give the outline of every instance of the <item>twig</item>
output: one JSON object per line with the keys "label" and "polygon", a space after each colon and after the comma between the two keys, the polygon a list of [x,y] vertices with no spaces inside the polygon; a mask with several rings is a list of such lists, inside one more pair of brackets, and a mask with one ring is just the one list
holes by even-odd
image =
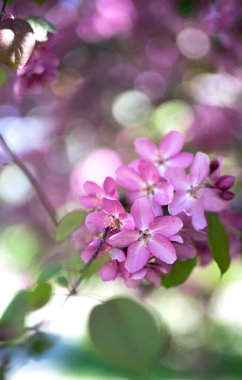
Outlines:
{"label": "twig", "polygon": [[55,226],[57,226],[58,222],[56,218],[55,211],[49,202],[48,197],[47,199],[46,195],[40,186],[38,182],[27,167],[25,165],[16,155],[10,148],[1,134],[0,135],[0,144],[5,151],[11,158],[14,163],[19,167],[29,180],[37,195],[42,204],[52,221]]}
{"label": "twig", "polygon": [[70,290],[68,297],[69,299],[69,296],[74,295],[78,293],[78,287],[79,287],[87,270],[95,260],[97,257],[102,247],[106,240],[107,234],[109,230],[108,226],[104,231],[103,235],[100,241],[98,246],[95,251],[92,257],[91,258],[80,271],[80,275],[78,279],[75,282]]}

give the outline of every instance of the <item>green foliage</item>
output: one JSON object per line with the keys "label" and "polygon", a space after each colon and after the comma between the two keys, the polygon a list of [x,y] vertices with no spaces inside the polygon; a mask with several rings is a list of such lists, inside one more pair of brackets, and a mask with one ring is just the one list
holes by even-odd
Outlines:
{"label": "green foliage", "polygon": [[25,319],[28,314],[44,306],[48,303],[50,299],[52,294],[52,290],[51,286],[47,283],[43,283],[38,285],[34,290],[23,290],[17,293],[8,306],[4,312],[0,320],[0,341],[6,341],[20,338],[24,334],[25,330]]}
{"label": "green foliage", "polygon": [[28,350],[28,354],[32,356],[37,357],[42,355],[51,348],[52,348],[55,342],[55,340],[50,336],[41,332],[39,332],[29,337],[27,342]]}
{"label": "green foliage", "polygon": [[229,239],[225,228],[221,222],[217,213],[207,213],[208,231],[208,242],[212,255],[220,270],[222,275],[226,272],[229,267],[230,263],[229,246]]}
{"label": "green foliage", "polygon": [[167,288],[176,286],[180,285],[185,282],[195,267],[197,262],[197,258],[192,258],[194,259],[190,259],[182,261],[177,261],[173,264],[171,272],[169,274],[162,277],[162,281],[163,285]]}
{"label": "green foliage", "polygon": [[62,267],[60,263],[54,262],[52,263],[51,263],[43,269],[39,275],[37,282],[39,283],[50,280],[50,279],[59,274],[59,273],[62,269]]}
{"label": "green foliage", "polygon": [[8,74],[6,70],[4,68],[0,67],[0,86],[2,86],[6,84],[8,80]]}
{"label": "green foliage", "polygon": [[57,241],[61,241],[68,237],[69,235],[79,228],[83,224],[87,214],[83,211],[75,211],[68,213],[59,223],[57,227],[56,234],[56,239]]}
{"label": "green foliage", "polygon": [[92,310],[89,321],[89,329],[91,339],[95,347],[102,358],[111,365],[121,369],[129,371],[131,373],[146,376],[154,367],[158,362],[161,349],[163,343],[161,326],[158,324],[156,319],[145,307],[129,298],[116,298],[97,306]]}
{"label": "green foliage", "polygon": [[45,0],[32,0],[33,2],[39,5],[43,5],[45,2]]}
{"label": "green foliage", "polygon": [[31,26],[34,32],[35,37],[36,41],[43,42],[47,41],[48,39],[48,33],[55,33],[58,31],[57,30],[54,25],[45,19],[39,16],[33,16],[26,19],[26,20]]}
{"label": "green foliage", "polygon": [[62,276],[61,276],[56,279],[56,283],[60,286],[64,288],[67,288],[68,290],[69,284],[69,283],[66,277]]}

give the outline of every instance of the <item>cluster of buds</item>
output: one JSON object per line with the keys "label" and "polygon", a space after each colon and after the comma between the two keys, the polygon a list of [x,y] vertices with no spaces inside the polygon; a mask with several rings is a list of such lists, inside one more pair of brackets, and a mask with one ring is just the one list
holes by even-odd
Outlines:
{"label": "cluster of buds", "polygon": [[[128,165],[119,167],[116,172],[116,178],[106,178],[102,187],[91,181],[87,181],[84,186],[86,194],[80,197],[80,204],[90,211],[85,219],[85,229],[81,232],[89,235],[89,243],[84,249],[81,256],[84,262],[89,262],[99,247],[98,256],[108,255],[109,259],[100,270],[102,280],[107,281],[122,277],[128,287],[133,287],[139,285],[141,281],[146,280],[156,285],[160,284],[163,276],[168,274],[177,260],[186,260],[198,256],[207,255],[208,247],[206,211],[220,213],[227,208],[229,201],[234,197],[230,189],[234,182],[234,177],[230,175],[221,175],[221,159],[219,158],[211,162],[207,154],[198,151],[194,156],[188,152],[181,152],[184,145],[184,137],[180,132],[172,131],[163,138],[158,148],[151,140],[144,138],[137,138],[134,144],[136,152],[140,157]],[[105,232],[105,240],[101,245],[102,237]]]}

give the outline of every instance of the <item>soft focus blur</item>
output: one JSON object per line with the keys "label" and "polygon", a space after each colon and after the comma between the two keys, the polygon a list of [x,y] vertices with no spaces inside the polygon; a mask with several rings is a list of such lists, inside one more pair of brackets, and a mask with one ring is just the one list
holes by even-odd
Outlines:
{"label": "soft focus blur", "polygon": [[[113,177],[118,166],[134,158],[133,142],[136,137],[147,137],[158,143],[164,134],[174,129],[185,133],[187,144],[186,150],[193,152],[203,150],[212,157],[223,156],[224,171],[236,176],[235,190],[236,196],[231,206],[239,215],[236,227],[242,229],[241,161],[242,157],[242,68],[241,64],[242,4],[240,0],[55,0],[43,1],[11,1],[7,10],[20,17],[41,16],[54,24],[58,32],[51,35],[46,45],[47,52],[40,75],[35,73],[31,79],[17,75],[1,64],[0,69],[0,131],[11,148],[23,161],[40,184],[60,218],[69,211],[80,207],[79,200],[85,180],[92,180],[101,185],[106,176]],[[215,263],[197,269],[183,286],[171,289],[143,287],[135,290],[127,289],[121,281],[103,283],[97,276],[83,284],[79,294],[65,301],[68,290],[56,284],[50,304],[28,317],[28,326],[43,323],[47,348],[41,352],[29,352],[23,341],[19,347],[0,348],[1,366],[8,357],[7,380],[118,379],[131,379],[131,375],[116,369],[96,355],[88,335],[87,321],[92,308],[113,296],[127,295],[141,300],[167,328],[166,347],[162,347],[160,364],[151,375],[150,379],[242,379],[242,263],[238,257],[222,279]],[[46,265],[60,260],[66,268],[71,282],[75,277],[75,271],[81,267],[80,254],[71,241],[56,244],[54,240],[54,227],[27,179],[20,169],[0,149],[0,211],[0,315],[18,290],[32,286],[41,269]]]}

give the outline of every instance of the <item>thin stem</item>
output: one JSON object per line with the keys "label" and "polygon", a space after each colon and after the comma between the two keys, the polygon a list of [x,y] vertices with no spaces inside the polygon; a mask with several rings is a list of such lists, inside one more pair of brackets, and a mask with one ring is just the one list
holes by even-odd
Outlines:
{"label": "thin stem", "polygon": [[77,294],[78,290],[79,287],[83,279],[83,277],[85,273],[87,270],[95,260],[97,257],[102,247],[106,240],[107,234],[109,230],[108,226],[104,231],[103,235],[100,241],[98,246],[95,251],[92,257],[91,258],[80,271],[80,275],[78,279],[75,282],[70,290],[68,297],[72,295],[73,295]]}
{"label": "thin stem", "polygon": [[55,211],[49,202],[48,197],[47,199],[46,195],[40,186],[38,182],[27,167],[25,165],[16,155],[10,148],[1,134],[0,135],[0,144],[5,151],[16,165],[19,167],[29,180],[38,197],[42,204],[52,221],[55,226],[57,226],[58,222],[56,218]]}
{"label": "thin stem", "polygon": [[3,3],[1,11],[3,14],[5,11],[5,9],[7,4],[7,0],[4,0]]}

